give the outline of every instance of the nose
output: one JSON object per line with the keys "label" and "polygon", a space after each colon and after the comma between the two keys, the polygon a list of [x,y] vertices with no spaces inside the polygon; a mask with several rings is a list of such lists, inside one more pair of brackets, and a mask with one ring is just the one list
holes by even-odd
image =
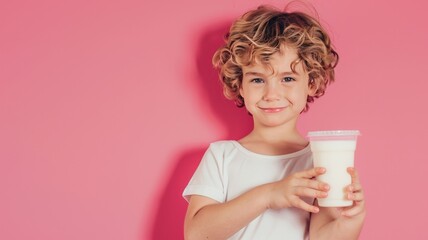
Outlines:
{"label": "nose", "polygon": [[263,98],[264,101],[273,101],[278,100],[280,99],[279,86],[274,82],[269,82],[269,83],[265,85],[264,93]]}

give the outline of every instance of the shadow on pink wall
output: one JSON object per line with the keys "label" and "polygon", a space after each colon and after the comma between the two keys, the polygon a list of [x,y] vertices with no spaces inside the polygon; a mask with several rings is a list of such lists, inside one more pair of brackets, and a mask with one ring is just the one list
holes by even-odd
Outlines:
{"label": "shadow on pink wall", "polygon": [[[238,109],[233,102],[224,98],[217,71],[212,67],[211,60],[213,55],[217,48],[223,44],[223,39],[229,28],[231,21],[229,21],[207,27],[207,31],[200,34],[199,45],[196,53],[195,60],[197,68],[198,76],[195,80],[195,85],[199,87],[201,99],[211,110],[227,131],[227,135],[223,139],[238,139],[244,136],[251,129],[252,123],[251,117],[246,113],[245,109]],[[181,196],[183,190],[187,184],[200,161],[205,151],[207,146],[202,146],[192,149],[183,149],[182,153],[174,161],[176,164],[172,173],[160,199],[158,199],[159,207],[156,214],[153,225],[152,239],[157,240],[161,240],[182,239],[184,218],[187,207],[187,203]]]}

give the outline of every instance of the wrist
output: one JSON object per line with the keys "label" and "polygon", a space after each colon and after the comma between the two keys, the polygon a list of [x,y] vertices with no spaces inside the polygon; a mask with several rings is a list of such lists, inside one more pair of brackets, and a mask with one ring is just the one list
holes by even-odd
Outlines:
{"label": "wrist", "polygon": [[272,199],[273,199],[272,195],[274,187],[274,183],[269,183],[260,186],[260,193],[259,193],[262,197],[261,196],[262,205],[264,206],[265,210],[274,208],[272,203],[271,200]]}

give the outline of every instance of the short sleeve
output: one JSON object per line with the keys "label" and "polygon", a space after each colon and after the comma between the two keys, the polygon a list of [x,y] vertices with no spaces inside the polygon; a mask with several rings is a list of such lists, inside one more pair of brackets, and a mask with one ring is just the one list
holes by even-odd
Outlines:
{"label": "short sleeve", "polygon": [[188,202],[191,195],[199,195],[203,196],[208,197],[219,202],[224,202],[225,200],[224,168],[223,151],[221,147],[211,144],[205,153],[200,163],[191,179],[186,187],[183,192],[183,196]]}

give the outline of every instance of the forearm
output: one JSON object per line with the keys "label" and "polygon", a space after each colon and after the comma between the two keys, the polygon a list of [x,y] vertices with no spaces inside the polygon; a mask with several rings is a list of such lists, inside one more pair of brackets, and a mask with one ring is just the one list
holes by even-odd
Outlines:
{"label": "forearm", "polygon": [[359,236],[363,226],[365,216],[365,212],[363,212],[351,218],[344,216],[340,216],[340,213],[337,213],[335,218],[331,219],[328,223],[324,225],[319,227],[316,231],[311,232],[311,240],[328,240],[332,239],[339,240],[357,240]]}
{"label": "forearm", "polygon": [[212,204],[203,207],[192,216],[187,217],[185,225],[185,234],[187,240],[198,239],[226,239],[250,223],[254,219],[267,209],[267,199],[266,199],[268,188],[266,184],[253,189],[226,203]]}

